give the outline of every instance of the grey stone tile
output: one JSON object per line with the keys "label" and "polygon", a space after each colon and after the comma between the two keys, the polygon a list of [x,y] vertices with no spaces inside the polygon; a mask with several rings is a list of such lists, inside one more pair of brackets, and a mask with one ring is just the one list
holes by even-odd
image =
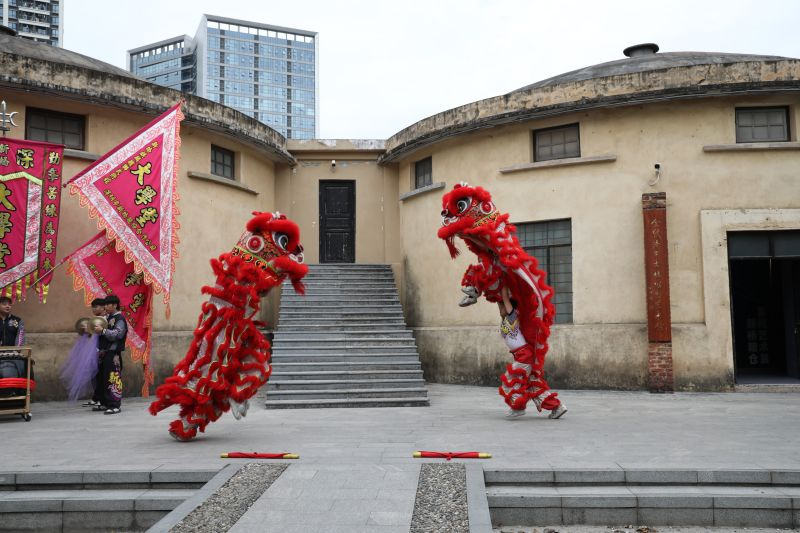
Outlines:
{"label": "grey stone tile", "polygon": [[562,495],[561,501],[563,509],[572,508],[603,508],[607,509],[628,508],[635,508],[637,505],[637,498],[632,495],[614,495],[599,494],[595,495],[587,495],[583,496],[573,495]]}
{"label": "grey stone tile", "polygon": [[687,509],[713,509],[713,497],[706,495],[687,495],[683,496],[675,494],[667,495],[640,495],[637,496],[637,505],[641,508],[664,508]]}
{"label": "grey stone tile", "polygon": [[792,509],[792,499],[789,497],[770,495],[758,496],[752,495],[730,496],[727,495],[723,496],[714,496],[714,509],[728,509],[732,508],[745,509]]}
{"label": "grey stone tile", "polygon": [[777,484],[789,484],[800,485],[800,470],[790,469],[782,469],[778,470],[772,470],[772,483]]}
{"label": "grey stone tile", "polygon": [[699,473],[695,470],[665,469],[625,469],[625,478],[628,483],[665,484],[692,484],[697,483]]}
{"label": "grey stone tile", "polygon": [[413,505],[416,495],[416,488],[410,489],[384,488],[377,490],[376,499],[381,500],[385,499],[392,500],[408,501],[409,499]]}
{"label": "grey stone tile", "polygon": [[59,499],[28,499],[0,498],[0,513],[11,513],[22,512],[35,513],[58,512],[62,511],[62,504],[63,500]]}
{"label": "grey stone tile", "polygon": [[555,483],[621,483],[625,482],[625,471],[618,467],[616,468],[590,469],[554,469],[554,475]]}
{"label": "grey stone tile", "polygon": [[34,532],[56,532],[60,533],[62,530],[62,514],[59,512],[41,512],[37,513],[25,512],[17,513],[4,513],[0,522],[0,531],[17,532],[33,531]]}
{"label": "grey stone tile", "polygon": [[793,516],[791,510],[762,509],[714,509],[714,525],[718,527],[724,526],[731,527],[788,528],[793,527]]}
{"label": "grey stone tile", "polygon": [[139,531],[147,530],[153,526],[164,517],[167,513],[166,511],[150,510],[137,510],[134,514],[134,522],[133,529]]}
{"label": "grey stone tile", "polygon": [[484,471],[486,483],[552,483],[556,479],[552,469],[493,469]]}
{"label": "grey stone tile", "polygon": [[92,512],[114,514],[119,511],[133,511],[135,499],[131,498],[99,499],[67,499],[63,501],[63,510],[65,513],[70,512]]}
{"label": "grey stone tile", "polygon": [[83,472],[83,484],[123,484],[146,483],[150,483],[150,471],[118,470],[116,471],[105,471]]}
{"label": "grey stone tile", "polygon": [[367,522],[367,526],[405,526],[405,529],[409,527],[411,523],[413,512],[413,508],[411,512],[405,511],[376,511],[370,512]]}
{"label": "grey stone tile", "polygon": [[562,524],[562,511],[561,507],[553,508],[536,508],[528,507],[526,508],[490,508],[490,512],[492,524],[496,526],[501,525],[528,525],[551,524]]}
{"label": "grey stone tile", "polygon": [[52,471],[48,472],[20,472],[16,474],[16,485],[52,485],[56,484],[75,485],[81,485],[83,481],[83,473],[79,471]]}
{"label": "grey stone tile", "polygon": [[212,479],[219,469],[198,469],[194,470],[186,469],[171,469],[166,467],[156,469],[151,472],[151,482],[156,483],[167,483],[171,482],[182,483],[205,483]]}
{"label": "grey stone tile", "polygon": [[562,523],[568,525],[582,524],[591,525],[624,524],[631,524],[636,522],[637,516],[637,508],[615,508],[611,509],[595,508],[568,508],[564,507],[563,512]]}
{"label": "grey stone tile", "polygon": [[11,486],[15,485],[16,481],[16,475],[12,472],[0,472],[0,491],[5,486]]}
{"label": "grey stone tile", "polygon": [[767,484],[771,484],[771,471],[762,469],[760,470],[701,470],[697,472],[698,482],[704,484]]}
{"label": "grey stone tile", "polygon": [[672,508],[653,508],[639,507],[637,524],[645,524],[655,526],[714,526],[714,513],[713,509],[701,509],[680,507]]}
{"label": "grey stone tile", "polygon": [[135,522],[134,517],[134,513],[131,509],[130,511],[119,511],[113,512],[91,511],[64,512],[62,520],[64,530],[82,531],[86,531],[88,523],[95,530],[108,530],[131,529]]}

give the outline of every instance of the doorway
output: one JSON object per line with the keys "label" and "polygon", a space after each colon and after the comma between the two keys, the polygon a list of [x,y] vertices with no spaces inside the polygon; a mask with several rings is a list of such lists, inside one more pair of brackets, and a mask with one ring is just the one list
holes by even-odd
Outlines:
{"label": "doorway", "polygon": [[796,383],[800,378],[800,231],[756,231],[752,232],[728,232],[728,243],[735,377],[737,383]]}
{"label": "doorway", "polygon": [[319,192],[320,234],[320,263],[355,263],[355,181],[349,180],[321,180]]}

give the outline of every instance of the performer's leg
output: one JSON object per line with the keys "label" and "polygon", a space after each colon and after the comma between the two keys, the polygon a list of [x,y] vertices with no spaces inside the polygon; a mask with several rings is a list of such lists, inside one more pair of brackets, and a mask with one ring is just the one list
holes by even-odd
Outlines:
{"label": "performer's leg", "polygon": [[104,360],[104,373],[107,377],[107,386],[104,403],[107,409],[104,414],[115,414],[120,412],[123,388],[121,375],[122,369],[122,353],[107,353]]}
{"label": "performer's leg", "polygon": [[536,356],[533,362],[533,367],[529,378],[528,393],[530,398],[534,403],[540,412],[544,409],[550,411],[549,418],[557,419],[568,411],[558,397],[558,393],[551,390],[545,379],[543,369],[545,359],[541,356]]}
{"label": "performer's leg", "polygon": [[502,384],[500,387],[499,392],[510,409],[509,416],[519,416],[524,413],[529,397],[527,390],[529,378],[532,368],[533,352],[529,347],[525,346],[512,352],[515,361],[507,365],[506,371],[501,377]]}

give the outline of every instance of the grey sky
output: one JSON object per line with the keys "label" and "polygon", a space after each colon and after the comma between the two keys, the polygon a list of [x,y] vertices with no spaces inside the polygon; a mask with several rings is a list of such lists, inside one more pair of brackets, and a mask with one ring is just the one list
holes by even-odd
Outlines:
{"label": "grey sky", "polygon": [[684,0],[656,2],[619,0],[560,2],[533,0],[408,0],[389,2],[370,0],[247,1],[241,0],[138,0],[134,1],[64,0],[64,47],[125,68],[125,50],[181,34],[194,35],[203,13],[316,31],[320,39],[320,121],[322,138],[386,138],[422,118],[466,103],[502,94],[537,81],[585,66],[623,58],[622,50],[632,44],[656,41],[662,52],[679,51],[733,52],[800,57],[800,0]]}

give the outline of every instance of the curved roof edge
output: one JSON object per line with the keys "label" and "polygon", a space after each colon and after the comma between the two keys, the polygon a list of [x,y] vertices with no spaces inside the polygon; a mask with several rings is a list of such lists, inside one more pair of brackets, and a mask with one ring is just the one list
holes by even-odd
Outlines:
{"label": "curved roof edge", "polygon": [[780,58],[769,56],[739,56],[739,62],[727,63],[679,64],[656,69],[617,73],[586,79],[567,79],[554,83],[559,77],[549,79],[547,84],[537,83],[504,95],[482,100],[451,109],[424,119],[400,131],[387,140],[385,154],[379,159],[379,163],[393,163],[433,143],[477,130],[591,109],[622,106],[671,100],[776,91],[800,90],[800,59]]}
{"label": "curved roof edge", "polygon": [[181,99],[186,100],[182,110],[185,117],[184,124],[196,125],[237,139],[265,152],[275,161],[295,165],[297,160],[286,148],[286,139],[278,132],[240,112],[209,100],[147,82],[117,68],[95,60],[91,64],[83,65],[70,61],[61,61],[60,54],[46,60],[39,54],[28,55],[0,49],[0,86],[9,90],[28,91],[95,104],[106,105],[119,109],[149,114],[160,114]]}

